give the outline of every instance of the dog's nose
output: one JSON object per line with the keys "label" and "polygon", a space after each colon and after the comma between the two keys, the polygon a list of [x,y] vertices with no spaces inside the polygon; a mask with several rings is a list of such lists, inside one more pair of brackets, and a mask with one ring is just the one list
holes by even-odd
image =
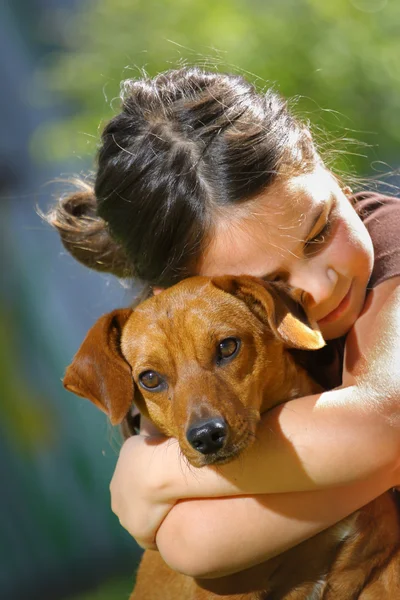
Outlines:
{"label": "dog's nose", "polygon": [[188,441],[193,448],[199,452],[206,455],[217,451],[223,447],[228,433],[228,426],[224,419],[220,418],[214,418],[196,422],[196,423],[191,426],[186,435]]}

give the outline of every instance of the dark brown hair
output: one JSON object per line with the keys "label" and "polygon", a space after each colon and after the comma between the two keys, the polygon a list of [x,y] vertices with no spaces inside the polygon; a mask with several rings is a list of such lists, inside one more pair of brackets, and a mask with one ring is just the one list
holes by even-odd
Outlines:
{"label": "dark brown hair", "polygon": [[104,128],[98,155],[98,166],[93,189],[87,185],[82,189],[60,199],[47,216],[47,220],[58,229],[64,244],[77,260],[94,269],[111,272],[120,277],[136,277],[151,286],[166,287],[194,273],[205,243],[211,231],[216,209],[242,204],[258,195],[273,182],[278,174],[297,174],[311,170],[315,165],[317,155],[308,128],[289,113],[287,104],[273,89],[261,94],[241,76],[208,72],[195,67],[165,72],[151,79],[129,80],[122,83],[122,109]]}

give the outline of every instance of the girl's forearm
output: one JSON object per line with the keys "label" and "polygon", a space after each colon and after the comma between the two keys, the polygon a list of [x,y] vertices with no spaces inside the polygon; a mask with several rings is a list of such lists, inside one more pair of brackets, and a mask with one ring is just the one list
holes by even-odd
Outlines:
{"label": "girl's forearm", "polygon": [[231,463],[221,467],[220,475],[238,488],[252,494],[306,491],[347,485],[381,474],[385,477],[392,477],[390,485],[397,484],[395,469],[397,465],[399,446],[399,433],[388,422],[387,417],[380,413],[370,391],[363,387],[355,385],[291,401],[265,415],[258,429],[256,442],[242,461],[241,468]]}
{"label": "girl's forearm", "polygon": [[390,484],[382,474],[365,481],[341,488],[310,492],[210,499],[181,501],[171,510],[158,531],[156,541],[163,558],[173,569],[198,578],[216,578],[246,569],[267,560],[336,523],[386,490]]}
{"label": "girl's forearm", "polygon": [[[164,455],[163,470],[168,469],[168,482],[160,493],[171,498],[191,498],[307,491],[330,487],[338,487],[367,479],[382,472],[391,480],[389,485],[397,485],[395,468],[398,460],[398,433],[379,412],[366,390],[353,386],[291,401],[265,415],[258,427],[256,440],[249,450],[233,462],[219,467],[204,467],[200,469],[189,467],[175,455],[168,461],[168,454]],[[176,444],[170,446],[169,451],[177,453]]]}

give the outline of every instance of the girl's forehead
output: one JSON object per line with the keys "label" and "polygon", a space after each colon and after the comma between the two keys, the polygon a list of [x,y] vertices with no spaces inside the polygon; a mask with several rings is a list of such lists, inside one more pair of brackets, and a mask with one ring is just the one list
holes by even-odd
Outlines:
{"label": "girl's forehead", "polygon": [[284,268],[285,264],[296,254],[322,210],[341,191],[335,179],[329,171],[319,168],[311,173],[278,181],[259,197],[248,202],[237,210],[234,206],[220,212],[216,216],[209,243],[205,249],[199,271],[201,275],[240,274],[244,273],[260,276]]}

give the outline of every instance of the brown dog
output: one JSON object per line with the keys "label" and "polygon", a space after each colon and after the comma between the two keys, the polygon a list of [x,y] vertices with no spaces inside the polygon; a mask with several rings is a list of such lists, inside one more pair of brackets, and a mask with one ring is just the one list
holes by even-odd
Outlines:
{"label": "brown dog", "polygon": [[[234,460],[252,443],[261,414],[279,403],[322,390],[295,360],[290,349],[315,350],[325,345],[317,326],[309,321],[300,303],[301,294],[282,285],[266,283],[250,276],[211,278],[197,277],[187,280],[144,302],[134,310],[120,309],[100,318],[88,334],[66,373],[64,384],[67,389],[92,401],[108,415],[112,424],[129,423],[133,403],[167,436],[176,438],[184,455],[194,467]],[[348,519],[262,565],[218,581],[201,582],[171,571],[155,551],[145,551],[132,600],[210,600],[218,597],[212,592],[237,594],[236,599],[307,600],[394,599],[400,589],[400,561],[398,557],[400,529],[395,498],[388,492]]]}

